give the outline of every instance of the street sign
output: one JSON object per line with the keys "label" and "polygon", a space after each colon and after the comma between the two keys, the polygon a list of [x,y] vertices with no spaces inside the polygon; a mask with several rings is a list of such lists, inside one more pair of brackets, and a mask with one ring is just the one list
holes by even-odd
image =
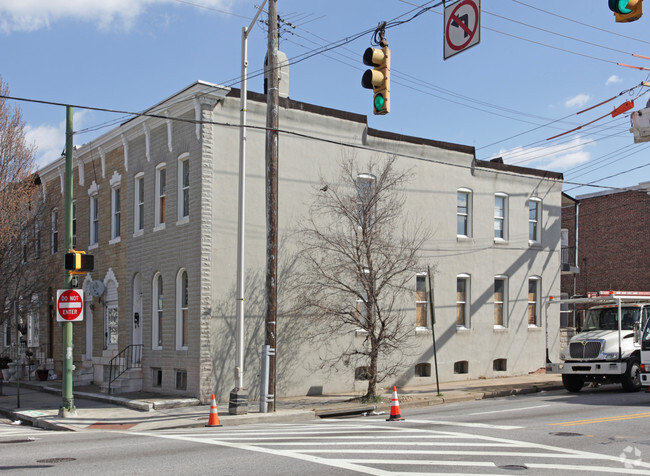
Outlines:
{"label": "street sign", "polygon": [[444,20],[445,24],[444,33],[444,60],[475,45],[480,42],[480,0],[461,0],[444,8]]}
{"label": "street sign", "polygon": [[83,296],[83,292],[75,289],[59,289],[57,292],[57,322],[83,321],[83,309],[84,305]]}

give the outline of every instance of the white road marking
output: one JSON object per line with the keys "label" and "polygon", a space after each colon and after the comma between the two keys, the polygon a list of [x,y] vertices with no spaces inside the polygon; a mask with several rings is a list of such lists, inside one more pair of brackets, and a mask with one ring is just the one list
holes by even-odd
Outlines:
{"label": "white road marking", "polygon": [[[518,463],[532,469],[585,473],[591,471],[610,474],[650,475],[650,464],[635,460],[633,468],[625,468],[620,457],[503,438],[468,434],[424,428],[414,428],[398,424],[367,420],[364,424],[339,427],[335,421],[325,423],[298,426],[293,432],[291,426],[268,426],[214,433],[194,431],[189,434],[162,432],[138,432],[139,435],[215,445],[297,459],[326,466],[380,476],[399,475],[420,476],[438,474],[470,474],[471,468],[489,468],[500,470],[493,458],[505,459],[512,458]],[[429,467],[434,471],[420,472],[405,472],[405,468],[414,466]],[[451,466],[468,469],[459,473],[443,472]],[[445,449],[459,445],[477,449],[473,451]],[[426,420],[408,420],[412,422],[432,424]],[[549,463],[542,463],[538,461],[552,459]],[[398,466],[394,471],[387,468]],[[380,446],[391,446],[385,450]],[[350,458],[340,457],[350,454]],[[434,467],[440,467],[439,472]]]}
{"label": "white road marking", "polygon": [[548,407],[552,405],[548,404],[545,404],[547,405],[541,405],[529,407],[516,408],[501,410],[488,411],[484,412],[472,413],[466,415],[468,416],[483,415],[490,414],[507,412],[518,411],[525,411],[534,409]]}
{"label": "white road marking", "polygon": [[450,426],[455,426],[475,428],[495,429],[508,430],[521,429],[525,427],[518,426],[504,425],[496,425],[480,423],[464,422],[445,421],[437,420],[418,420],[408,419],[408,423],[430,424]]}

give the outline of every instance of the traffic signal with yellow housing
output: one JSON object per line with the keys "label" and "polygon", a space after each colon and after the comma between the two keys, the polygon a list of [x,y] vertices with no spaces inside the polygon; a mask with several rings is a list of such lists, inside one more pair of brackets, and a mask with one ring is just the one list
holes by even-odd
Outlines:
{"label": "traffic signal with yellow housing", "polygon": [[609,0],[608,2],[610,10],[614,12],[616,22],[630,22],[638,20],[642,15],[642,6],[643,0]]}
{"label": "traffic signal with yellow housing", "polygon": [[368,48],[363,55],[363,61],[365,65],[375,67],[371,70],[366,70],[362,77],[361,83],[364,88],[369,89],[373,89],[373,113],[376,115],[383,115],[390,112],[390,49],[386,46],[380,49],[376,48]]}
{"label": "traffic signal with yellow housing", "polygon": [[82,274],[89,271],[93,271],[94,267],[94,256],[86,254],[85,251],[68,250],[70,251],[64,255],[64,268],[74,274],[78,273]]}

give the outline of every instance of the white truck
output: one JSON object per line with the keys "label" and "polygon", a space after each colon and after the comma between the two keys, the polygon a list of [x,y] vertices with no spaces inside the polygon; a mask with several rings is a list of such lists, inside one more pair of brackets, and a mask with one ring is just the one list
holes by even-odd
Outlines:
{"label": "white truck", "polygon": [[[571,392],[579,392],[588,381],[596,384],[620,383],[624,390],[632,392],[640,390],[642,381],[640,332],[643,324],[650,320],[650,292],[639,292],[603,291],[595,293],[589,293],[587,297],[561,299],[550,297],[546,304],[547,319],[550,304],[581,304],[588,305],[579,332],[570,339],[569,344],[560,351],[560,363],[547,362],[546,369],[547,373],[561,373],[564,387]],[[647,364],[650,372],[650,336],[649,334]]]}

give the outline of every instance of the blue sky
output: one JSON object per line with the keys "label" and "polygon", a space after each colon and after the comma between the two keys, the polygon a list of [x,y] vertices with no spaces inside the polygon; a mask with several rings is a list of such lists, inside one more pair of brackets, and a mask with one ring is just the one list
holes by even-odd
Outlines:
{"label": "blue sky", "polygon": [[[616,23],[604,0],[482,0],[481,37],[479,45],[443,61],[444,22],[442,5],[385,31],[392,53],[391,113],[385,116],[372,116],[372,93],[360,86],[363,51],[371,44],[372,34],[290,65],[290,97],[297,100],[367,115],[370,127],[409,135],[475,146],[479,160],[502,155],[508,163],[563,172],[567,183],[564,190],[573,195],[595,192],[601,189],[574,185],[591,183],[611,187],[628,187],[650,179],[650,144],[634,144],[629,128],[629,113],[615,118],[610,116],[554,140],[545,140],[612,112],[613,108],[637,96],[634,110],[643,108],[650,97],[650,87],[637,87],[630,93],[620,94],[650,79],[649,72],[623,67],[619,63],[650,68],[650,60],[631,55],[650,56],[650,11],[638,21],[626,24]],[[14,96],[79,105],[133,111],[142,111],[197,80],[239,87],[241,28],[248,25],[261,1],[249,0],[3,0],[0,4],[0,74]],[[374,28],[379,21],[408,20],[419,10],[418,5],[433,6],[420,0],[278,0],[279,15],[292,24],[283,28],[279,46],[291,59]],[[64,146],[65,108],[20,102],[30,139],[37,145],[40,166],[58,157]],[[109,130],[107,125],[125,116],[75,109],[76,144],[83,144]],[[249,72],[261,69],[266,48],[266,27],[257,22],[249,39]],[[262,77],[249,79],[249,90],[262,91]],[[616,96],[615,100],[581,114],[577,112]]]}

